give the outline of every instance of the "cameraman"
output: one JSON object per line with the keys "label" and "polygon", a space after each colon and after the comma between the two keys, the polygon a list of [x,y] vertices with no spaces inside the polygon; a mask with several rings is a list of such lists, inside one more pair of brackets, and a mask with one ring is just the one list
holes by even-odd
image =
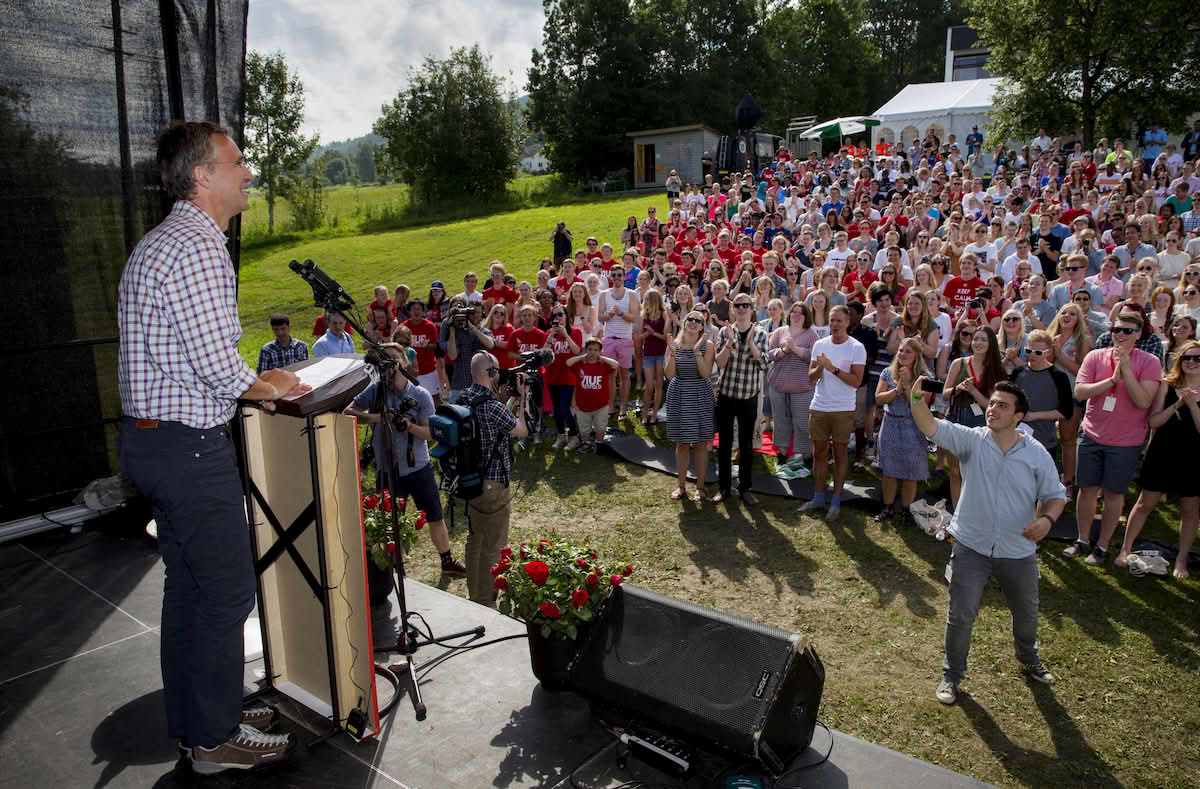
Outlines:
{"label": "cameraman", "polygon": [[[472,409],[482,449],[481,469],[484,479],[482,495],[467,502],[469,530],[465,553],[469,599],[482,605],[494,607],[496,594],[490,569],[498,561],[500,549],[507,543],[511,510],[511,494],[509,490],[513,456],[508,438],[523,438],[529,434],[523,415],[517,416],[494,396],[501,368],[495,357],[486,351],[479,351],[472,357],[469,365],[473,384],[462,393],[461,402]],[[525,386],[524,381],[518,376],[516,401],[522,401]]]}
{"label": "cameraman", "polygon": [[[465,389],[471,385],[473,375],[470,362],[480,350],[492,350],[495,346],[495,341],[490,332],[479,325],[481,320],[481,310],[479,306],[468,304],[457,296],[452,301],[446,331],[446,359],[455,363],[450,383],[450,391],[449,398],[451,403],[458,403]],[[460,358],[463,362],[457,363]]]}
{"label": "cameraman", "polygon": [[[391,447],[385,447],[384,442],[388,431],[379,426],[374,430],[373,445],[377,462],[377,487],[390,489],[395,499],[411,499],[417,508],[425,512],[431,541],[440,555],[442,572],[449,576],[464,577],[468,571],[463,562],[453,558],[443,516],[440,496],[428,452],[429,418],[435,411],[432,395],[422,387],[414,385],[405,378],[402,371],[408,368],[408,355],[400,345],[388,342],[382,346],[396,363],[396,369],[388,381],[384,404],[385,413],[393,422]],[[375,407],[377,384],[371,383],[342,412],[355,417],[362,423],[380,425],[384,416],[370,411]]]}

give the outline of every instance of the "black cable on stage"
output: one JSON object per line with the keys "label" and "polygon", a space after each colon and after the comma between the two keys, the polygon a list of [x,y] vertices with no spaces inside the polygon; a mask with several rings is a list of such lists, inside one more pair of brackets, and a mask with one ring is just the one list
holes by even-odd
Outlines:
{"label": "black cable on stage", "polygon": [[786,777],[818,766],[826,762],[829,758],[833,750],[834,740],[832,732],[824,722],[819,720],[815,722],[823,728],[830,735],[830,744],[824,756],[818,760],[809,764],[799,766],[790,768],[780,775],[772,784],[772,789],[800,789],[800,787],[792,787],[786,786],[781,783]]}

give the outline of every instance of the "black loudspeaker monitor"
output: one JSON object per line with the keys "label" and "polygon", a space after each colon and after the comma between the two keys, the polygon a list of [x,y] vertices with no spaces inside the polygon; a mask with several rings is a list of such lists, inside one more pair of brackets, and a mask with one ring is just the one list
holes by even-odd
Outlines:
{"label": "black loudspeaker monitor", "polygon": [[824,667],[817,653],[795,634],[665,596],[631,585],[622,585],[615,590],[570,666],[570,685],[588,699],[692,741],[712,745],[742,757],[756,759],[776,775],[811,743],[824,684]]}

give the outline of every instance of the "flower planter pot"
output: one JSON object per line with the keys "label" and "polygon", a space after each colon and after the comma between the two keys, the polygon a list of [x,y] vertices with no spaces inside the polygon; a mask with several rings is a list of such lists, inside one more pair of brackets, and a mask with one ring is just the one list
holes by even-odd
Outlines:
{"label": "flower planter pot", "polygon": [[527,623],[528,640],[532,672],[547,692],[562,692],[570,689],[567,679],[569,663],[586,638],[586,630],[581,627],[576,640],[572,640],[563,636],[553,635],[548,638],[542,636],[540,625]]}
{"label": "flower planter pot", "polygon": [[366,564],[367,572],[367,583],[370,605],[376,606],[384,603],[393,590],[392,575],[390,568],[386,570],[381,569],[377,566],[372,558],[368,555]]}

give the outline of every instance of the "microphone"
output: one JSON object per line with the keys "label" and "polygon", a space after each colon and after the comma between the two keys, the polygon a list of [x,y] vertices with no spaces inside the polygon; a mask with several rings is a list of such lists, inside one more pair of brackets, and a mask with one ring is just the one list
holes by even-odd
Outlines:
{"label": "microphone", "polygon": [[313,291],[315,305],[332,310],[342,311],[354,306],[355,302],[343,288],[309,258],[302,264],[293,259],[288,265],[290,269],[296,273],[309,284]]}
{"label": "microphone", "polygon": [[379,371],[382,383],[384,378],[398,370],[409,382],[420,387],[420,382],[409,370],[407,366],[401,367],[399,360],[394,357],[384,348],[377,346],[372,346],[365,355],[364,362],[369,365],[374,367]]}
{"label": "microphone", "polygon": [[522,366],[530,368],[546,366],[553,364],[554,360],[554,352],[546,348],[542,348],[520,353]]}

